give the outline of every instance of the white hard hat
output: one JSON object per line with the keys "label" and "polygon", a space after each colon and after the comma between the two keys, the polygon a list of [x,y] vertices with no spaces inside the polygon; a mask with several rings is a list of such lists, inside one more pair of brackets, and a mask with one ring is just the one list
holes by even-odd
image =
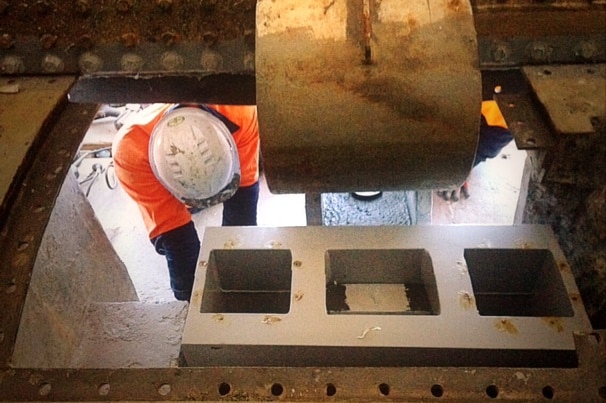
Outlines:
{"label": "white hard hat", "polygon": [[207,111],[194,107],[181,107],[168,112],[154,127],[149,144],[149,157],[152,170],[160,182],[177,198],[192,207],[205,207],[225,201],[234,194],[240,184],[240,167],[237,148],[229,130],[222,121]]}

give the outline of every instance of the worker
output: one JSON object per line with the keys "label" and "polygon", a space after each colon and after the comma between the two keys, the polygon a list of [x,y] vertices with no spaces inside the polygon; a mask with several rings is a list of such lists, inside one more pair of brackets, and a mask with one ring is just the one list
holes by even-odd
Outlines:
{"label": "worker", "polygon": [[[485,160],[496,157],[500,152],[513,138],[508,128],[504,118],[495,100],[482,101],[481,112],[481,122],[478,143],[473,164],[472,169]],[[458,201],[461,194],[466,198],[470,197],[469,187],[466,180],[462,185],[452,190],[441,190],[437,192],[445,201]]]}
{"label": "worker", "polygon": [[259,191],[259,138],[256,106],[190,105],[154,104],[141,111],[136,118],[123,126],[116,136],[113,147],[113,154],[116,176],[127,194],[137,203],[151,241],[157,253],[166,257],[169,272],[171,288],[176,299],[188,301],[191,296],[200,243],[189,209],[203,209],[223,202],[222,226],[248,226],[257,224],[257,207]]}

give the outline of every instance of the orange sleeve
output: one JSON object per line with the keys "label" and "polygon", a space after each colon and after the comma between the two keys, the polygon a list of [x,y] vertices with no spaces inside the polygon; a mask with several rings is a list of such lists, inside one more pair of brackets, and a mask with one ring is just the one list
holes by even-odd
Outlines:
{"label": "orange sleeve", "polygon": [[116,145],[114,156],[115,172],[124,190],[138,205],[150,237],[152,238],[184,225],[191,221],[191,216],[186,206],[172,195],[156,178],[149,163],[148,148],[149,141],[153,127],[163,113],[150,123],[144,126],[134,125]]}
{"label": "orange sleeve", "polygon": [[233,135],[238,151],[241,169],[241,182],[240,186],[245,187],[250,186],[257,182],[259,178],[259,137],[257,111],[256,106],[238,106],[216,105],[208,105],[240,127]]}
{"label": "orange sleeve", "polygon": [[488,101],[482,101],[482,108],[481,112],[489,126],[497,126],[506,129],[508,128],[505,120],[499,108],[497,103],[493,99]]}

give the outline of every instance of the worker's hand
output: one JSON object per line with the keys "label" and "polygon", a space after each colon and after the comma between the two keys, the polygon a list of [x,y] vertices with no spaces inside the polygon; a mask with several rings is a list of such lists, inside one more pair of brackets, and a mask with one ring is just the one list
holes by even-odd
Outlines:
{"label": "worker's hand", "polygon": [[471,197],[470,196],[469,190],[467,182],[464,182],[461,186],[453,189],[443,190],[437,191],[438,195],[446,201],[450,201],[455,202],[459,201],[461,197],[467,198]]}

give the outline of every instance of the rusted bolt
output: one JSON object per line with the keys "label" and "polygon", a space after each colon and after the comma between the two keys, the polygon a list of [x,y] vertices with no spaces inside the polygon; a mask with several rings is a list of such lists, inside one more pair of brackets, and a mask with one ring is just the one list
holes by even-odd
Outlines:
{"label": "rusted bolt", "polygon": [[129,53],[122,56],[121,62],[121,66],[122,70],[130,72],[135,72],[139,71],[143,68],[144,62],[143,58],[138,55],[131,53]]}
{"label": "rusted bolt", "polygon": [[132,33],[126,33],[122,35],[121,34],[120,40],[122,44],[126,47],[130,48],[134,47],[138,45],[140,41],[140,38],[138,34],[134,33],[130,32]]}
{"label": "rusted bolt", "polygon": [[223,67],[223,59],[221,55],[215,52],[211,51],[204,51],[200,58],[200,64],[204,71],[215,71]]}
{"label": "rusted bolt", "polygon": [[493,48],[492,57],[493,55],[493,60],[497,62],[504,62],[510,57],[511,51],[508,45],[502,44],[498,44]]}
{"label": "rusted bolt", "polygon": [[41,48],[45,50],[46,50],[50,49],[54,47],[56,43],[58,38],[56,35],[48,34],[43,34],[39,41]]}
{"label": "rusted bolt", "polygon": [[173,0],[156,0],[156,3],[158,7],[161,11],[167,12],[171,9],[173,4]]}
{"label": "rusted bolt", "polygon": [[175,33],[171,31],[167,31],[167,32],[162,33],[161,38],[162,41],[165,45],[170,46],[174,45],[175,43],[178,39],[178,35]]}
{"label": "rusted bolt", "polygon": [[48,73],[58,73],[63,71],[65,66],[62,59],[55,55],[49,54],[44,57],[42,61],[41,66],[44,71]]}
{"label": "rusted bolt", "polygon": [[95,54],[90,52],[86,52],[80,56],[78,64],[81,72],[85,74],[89,74],[94,73],[100,70],[103,64],[102,60],[99,56]]}
{"label": "rusted bolt", "polygon": [[23,61],[20,57],[16,56],[9,55],[1,59],[0,64],[0,72],[7,74],[16,74],[23,73],[25,69]]}
{"label": "rusted bolt", "polygon": [[99,395],[102,396],[108,396],[110,392],[110,384],[108,383],[104,383],[100,385],[99,386],[97,390]]}
{"label": "rusted bolt", "polygon": [[583,41],[577,46],[575,51],[575,55],[587,61],[593,60],[593,59],[598,53],[598,48],[594,41]]}
{"label": "rusted bolt", "polygon": [[218,37],[216,33],[211,31],[206,31],[202,36],[202,40],[203,44],[207,47],[212,47],[217,41]]}
{"label": "rusted bolt", "polygon": [[166,383],[161,385],[158,388],[158,393],[163,396],[166,396],[171,393],[171,385]]}
{"label": "rusted bolt", "polygon": [[117,11],[121,13],[125,13],[129,12],[134,5],[134,0],[118,0],[116,4],[116,7]]}
{"label": "rusted bolt", "polygon": [[74,7],[77,13],[81,14],[82,15],[88,15],[90,12],[92,7],[91,0],[76,0],[75,3]]}
{"label": "rusted bolt", "polygon": [[49,1],[47,0],[37,0],[34,5],[34,9],[38,15],[45,15],[49,13],[50,12],[52,7]]}
{"label": "rusted bolt", "polygon": [[45,382],[41,384],[38,390],[39,395],[44,396],[46,396],[50,394],[52,388],[50,384]]}
{"label": "rusted bolt", "polygon": [[544,43],[540,42],[533,43],[527,48],[527,52],[533,61],[540,62],[548,61],[554,49]]}
{"label": "rusted bolt", "polygon": [[164,69],[168,71],[173,71],[177,70],[182,67],[184,61],[182,56],[175,52],[169,51],[163,54],[161,58],[161,64]]}
{"label": "rusted bolt", "polygon": [[17,285],[15,279],[12,279],[7,285],[5,289],[5,291],[7,294],[11,294],[15,292],[17,289]]}
{"label": "rusted bolt", "polygon": [[9,49],[13,47],[14,47],[15,42],[13,36],[9,34],[4,34],[0,35],[0,48],[5,49]]}
{"label": "rusted bolt", "polygon": [[87,34],[82,34],[76,41],[76,45],[81,48],[84,49],[88,50],[92,48],[94,44],[93,40],[91,36]]}

